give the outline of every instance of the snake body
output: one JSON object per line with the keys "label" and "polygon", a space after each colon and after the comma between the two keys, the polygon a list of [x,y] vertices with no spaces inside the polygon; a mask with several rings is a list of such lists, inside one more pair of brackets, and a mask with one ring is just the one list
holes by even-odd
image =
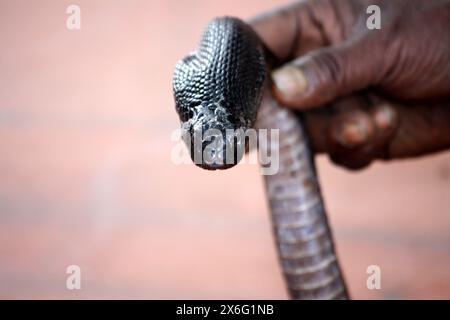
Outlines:
{"label": "snake body", "polygon": [[[296,299],[348,299],[347,290],[339,267],[314,165],[312,154],[309,148],[308,141],[300,116],[291,111],[280,107],[270,94],[268,72],[270,68],[267,64],[271,54],[253,30],[245,23],[237,18],[224,17],[214,19],[207,27],[197,51],[189,55],[178,63],[175,70],[173,81],[175,103],[182,125],[185,140],[188,144],[194,162],[200,167],[211,170],[228,168],[238,163],[242,156],[246,140],[226,138],[225,131],[255,127],[259,129],[279,129],[279,145],[264,144],[260,143],[259,148],[266,152],[276,152],[271,148],[279,148],[279,170],[274,174],[264,176],[266,189],[280,261],[291,298]],[[214,129],[215,134],[203,139],[201,133],[209,129]],[[197,161],[205,152],[207,147],[210,161]],[[225,161],[226,156],[231,154],[232,161]],[[196,145],[191,142],[200,136]]]}

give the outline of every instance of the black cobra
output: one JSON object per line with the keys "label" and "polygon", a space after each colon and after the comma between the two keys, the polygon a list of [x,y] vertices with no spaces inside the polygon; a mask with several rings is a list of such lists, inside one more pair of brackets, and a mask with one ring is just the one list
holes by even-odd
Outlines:
{"label": "black cobra", "polygon": [[[279,256],[291,297],[295,299],[348,299],[347,290],[337,260],[312,156],[300,116],[279,106],[270,94],[268,71],[274,60],[270,53],[250,26],[236,18],[224,17],[215,19],[207,26],[198,50],[177,63],[173,81],[176,109],[181,120],[185,140],[190,148],[191,156],[195,163],[205,169],[225,169],[239,163],[248,140],[227,135],[227,130],[254,128],[279,130],[279,145],[259,144],[267,153],[276,152],[270,148],[279,148],[279,169],[276,174],[265,176],[266,191],[270,207]],[[208,130],[213,133],[205,135]]]}

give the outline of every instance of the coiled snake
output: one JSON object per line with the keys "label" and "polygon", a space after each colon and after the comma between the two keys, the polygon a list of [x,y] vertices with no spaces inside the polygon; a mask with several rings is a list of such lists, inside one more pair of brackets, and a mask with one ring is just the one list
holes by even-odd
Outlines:
{"label": "coiled snake", "polygon": [[[275,152],[272,148],[279,148],[279,170],[274,174],[264,176],[267,196],[270,208],[279,257],[290,295],[294,299],[348,299],[347,291],[335,253],[331,232],[329,227],[312,156],[300,115],[280,107],[270,94],[268,71],[275,62],[273,56],[260,40],[250,26],[235,17],[215,18],[206,28],[198,50],[180,61],[176,67],[173,80],[174,95],[176,106],[182,125],[184,138],[188,145],[192,158],[197,165],[206,169],[225,169],[237,164],[242,157],[246,140],[238,139],[227,139],[226,130],[248,129],[255,126],[259,129],[279,129],[279,145],[260,143],[259,148],[268,153]],[[217,139],[217,133],[206,138],[202,134],[209,130],[220,133],[225,139]],[[204,161],[201,157],[207,148],[212,161]],[[225,161],[230,154],[233,161]]]}

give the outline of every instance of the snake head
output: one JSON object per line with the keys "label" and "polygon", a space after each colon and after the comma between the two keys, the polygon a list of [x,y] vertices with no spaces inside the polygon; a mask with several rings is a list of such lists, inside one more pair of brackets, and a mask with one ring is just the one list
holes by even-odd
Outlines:
{"label": "snake head", "polygon": [[248,140],[245,136],[247,129],[251,126],[251,122],[243,118],[236,119],[234,115],[228,111],[223,102],[203,102],[188,110],[187,118],[182,123],[182,137],[188,147],[192,159],[195,164],[205,169],[211,170],[220,169],[227,169],[237,164],[242,158],[247,148]]}
{"label": "snake head", "polygon": [[253,126],[260,103],[266,72],[265,62],[261,43],[255,33],[247,24],[236,18],[225,17],[215,19],[207,26],[198,50],[192,53],[179,62],[176,67],[173,79],[173,86],[176,108],[182,124],[183,136],[195,164],[205,169],[227,169],[237,164],[242,158],[247,148],[248,141],[245,137],[246,130]]}

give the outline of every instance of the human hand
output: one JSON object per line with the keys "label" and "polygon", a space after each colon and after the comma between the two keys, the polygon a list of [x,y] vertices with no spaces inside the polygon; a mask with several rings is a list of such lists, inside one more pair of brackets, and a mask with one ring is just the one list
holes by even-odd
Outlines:
{"label": "human hand", "polygon": [[[430,1],[416,0],[400,1],[334,0],[317,0],[300,2],[256,18],[251,23],[264,42],[284,65],[273,73],[275,97],[284,105],[306,112],[306,123],[313,145],[317,152],[327,152],[336,163],[355,169],[366,166],[374,159],[388,159],[414,156],[450,148],[450,21],[450,2],[437,0]],[[376,3],[381,9],[381,30],[369,30],[366,26],[366,7]],[[327,108],[316,108],[329,104]]]}

